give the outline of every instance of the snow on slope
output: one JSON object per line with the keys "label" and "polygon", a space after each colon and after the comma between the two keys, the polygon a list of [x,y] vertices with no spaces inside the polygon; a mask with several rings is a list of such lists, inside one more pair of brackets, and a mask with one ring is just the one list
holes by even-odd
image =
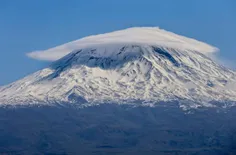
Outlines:
{"label": "snow on slope", "polygon": [[172,48],[181,50],[185,49],[186,50],[193,50],[205,53],[209,53],[217,51],[217,48],[211,46],[202,42],[175,34],[161,29],[157,27],[137,27],[135,28],[130,28],[123,30],[113,32],[109,33],[92,36],[87,37],[71,42],[44,51],[40,51],[29,53],[28,56],[36,59],[45,60],[55,61],[73,51],[78,49],[92,47],[96,47],[100,45],[107,44],[142,44],[153,45]]}
{"label": "snow on slope", "polygon": [[[112,102],[128,104],[140,102],[144,105],[152,105],[158,103],[158,101],[173,101],[177,100],[182,101],[180,106],[185,107],[214,106],[211,101],[236,103],[236,89],[229,86],[236,82],[236,73],[219,65],[210,59],[205,53],[214,51],[215,48],[203,43],[154,28],[133,28],[102,35],[89,37],[84,39],[87,44],[82,48],[83,44],[72,48],[80,47],[62,58],[56,61],[48,67],[0,89],[0,103],[5,104],[15,104],[60,103],[64,102],[69,103],[78,103],[88,105],[92,105],[107,102]],[[158,30],[159,37],[157,41],[152,36],[151,31]],[[98,44],[89,44],[90,41],[94,43],[94,38],[102,38],[97,40]],[[132,42],[127,39],[123,39],[124,35],[133,39]],[[138,37],[137,42],[133,42],[135,37]],[[166,36],[166,33],[176,37]],[[146,38],[142,43],[140,38]],[[139,35],[134,34],[135,30]],[[112,41],[112,35],[115,39]],[[160,44],[163,39],[163,45]],[[148,38],[149,34],[152,37]]]}

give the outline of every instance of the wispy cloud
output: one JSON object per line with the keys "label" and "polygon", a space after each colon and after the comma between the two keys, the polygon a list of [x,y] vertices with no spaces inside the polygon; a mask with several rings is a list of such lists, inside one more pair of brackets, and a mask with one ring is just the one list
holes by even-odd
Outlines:
{"label": "wispy cloud", "polygon": [[50,61],[54,61],[59,59],[71,52],[73,51],[72,49],[68,48],[68,49],[64,47],[62,49],[60,46],[58,47],[43,51],[34,51],[26,54],[28,57],[38,60]]}
{"label": "wispy cloud", "polygon": [[232,60],[225,58],[219,55],[219,53],[216,53],[209,55],[213,60],[222,65],[226,67],[231,69],[236,70],[236,62]]}
{"label": "wispy cloud", "polygon": [[53,61],[53,59],[49,58],[48,55],[44,54],[43,51],[35,51],[31,52],[26,54],[26,55],[31,58],[41,60],[46,60]]}

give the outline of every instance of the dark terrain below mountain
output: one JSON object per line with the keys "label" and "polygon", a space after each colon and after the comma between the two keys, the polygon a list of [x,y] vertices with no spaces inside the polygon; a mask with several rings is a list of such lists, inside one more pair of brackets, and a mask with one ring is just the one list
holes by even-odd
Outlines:
{"label": "dark terrain below mountain", "polygon": [[14,108],[10,107],[0,108],[0,154],[87,154],[133,154],[137,155],[162,154],[181,154],[205,155],[209,154],[218,155],[224,154],[236,154],[236,108],[226,109],[219,108],[191,110],[192,111],[183,111],[173,104],[168,106],[148,107],[133,107],[114,104],[105,104],[101,105],[79,109],[75,107],[62,106],[20,107]]}

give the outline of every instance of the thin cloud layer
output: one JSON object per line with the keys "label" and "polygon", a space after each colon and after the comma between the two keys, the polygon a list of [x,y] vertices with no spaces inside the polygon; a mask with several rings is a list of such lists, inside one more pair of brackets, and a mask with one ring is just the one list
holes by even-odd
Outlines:
{"label": "thin cloud layer", "polygon": [[61,58],[71,52],[73,50],[67,49],[57,49],[59,50],[53,50],[39,51],[35,51],[25,54],[29,57],[37,60],[54,61],[57,60]]}

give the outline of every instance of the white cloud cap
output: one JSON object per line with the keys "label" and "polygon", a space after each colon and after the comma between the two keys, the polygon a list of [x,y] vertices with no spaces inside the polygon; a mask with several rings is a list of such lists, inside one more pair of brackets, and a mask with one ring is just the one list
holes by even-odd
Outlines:
{"label": "white cloud cap", "polygon": [[157,27],[133,27],[135,28],[130,28],[122,30],[109,33],[91,36],[67,43],[50,49],[41,51],[35,51],[27,54],[27,56],[35,59],[42,60],[54,61],[62,57],[75,50],[83,48],[100,46],[110,44],[147,44],[178,49],[183,50],[193,50],[201,52],[206,54],[218,51],[218,49],[207,44],[196,40],[178,35],[161,29]]}

